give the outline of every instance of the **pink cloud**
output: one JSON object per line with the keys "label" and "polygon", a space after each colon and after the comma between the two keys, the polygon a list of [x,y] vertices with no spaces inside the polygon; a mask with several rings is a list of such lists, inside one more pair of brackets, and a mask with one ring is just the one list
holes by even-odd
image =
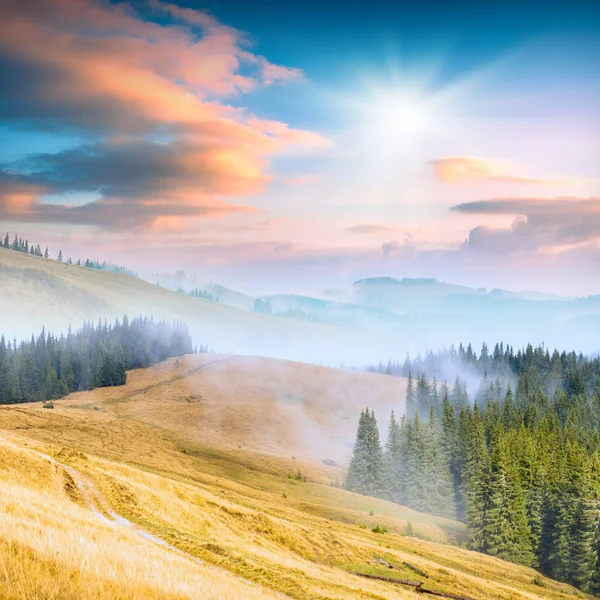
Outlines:
{"label": "pink cloud", "polygon": [[302,185],[314,183],[319,182],[322,178],[318,175],[300,175],[295,177],[284,179],[281,180],[290,185]]}
{"label": "pink cloud", "polygon": [[281,217],[266,220],[254,225],[242,225],[231,228],[236,231],[258,231],[262,232],[267,231],[271,231],[275,229],[285,221],[285,218]]}
{"label": "pink cloud", "polygon": [[349,227],[345,230],[351,233],[368,235],[373,234],[377,234],[393,232],[398,230],[399,228],[380,224],[360,224],[353,226]]}

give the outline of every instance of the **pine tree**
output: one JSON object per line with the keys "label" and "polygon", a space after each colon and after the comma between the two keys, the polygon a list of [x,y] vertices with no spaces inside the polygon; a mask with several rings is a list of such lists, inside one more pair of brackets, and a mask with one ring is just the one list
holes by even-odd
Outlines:
{"label": "pine tree", "polygon": [[439,391],[438,393],[437,379],[434,374],[432,383],[430,389],[430,405],[433,407],[436,418],[440,416],[441,412],[441,405]]}
{"label": "pine tree", "polygon": [[408,375],[406,398],[405,402],[406,408],[406,414],[410,420],[412,419],[416,413],[417,409],[415,394],[413,383],[412,373],[410,371]]}
{"label": "pine tree", "polygon": [[531,535],[528,524],[526,507],[517,472],[514,463],[509,454],[507,441],[503,430],[501,428],[494,433],[490,463],[490,476],[488,506],[485,517],[485,535],[484,550],[490,554],[506,560],[530,566],[534,558],[531,543]]}
{"label": "pine tree", "polygon": [[422,418],[428,415],[431,401],[430,400],[430,386],[423,372],[417,379],[416,392],[416,404],[418,412]]}
{"label": "pine tree", "polygon": [[465,468],[464,486],[465,490],[467,523],[470,531],[470,544],[472,549],[485,551],[487,547],[486,539],[487,513],[489,507],[490,487],[490,464],[482,417],[476,404],[469,423],[469,438],[467,442],[467,462]]}
{"label": "pine tree", "polygon": [[385,447],[383,465],[383,479],[387,494],[392,501],[397,502],[401,502],[402,492],[402,469],[401,467],[403,458],[402,453],[402,435],[400,427],[395,418],[394,412],[392,410],[388,430],[388,438]]}
{"label": "pine tree", "polygon": [[458,376],[457,375],[455,382],[452,392],[451,397],[451,401],[456,411],[459,415],[461,409],[468,404],[468,398],[466,394],[465,390]]}
{"label": "pine tree", "polygon": [[407,430],[406,468],[405,471],[405,501],[406,505],[420,511],[424,511],[426,507],[426,497],[427,490],[426,475],[424,471],[425,459],[425,446],[424,442],[425,438],[422,424],[418,412],[417,412],[411,425]]}
{"label": "pine tree", "polygon": [[572,474],[572,485],[573,519],[571,535],[571,552],[569,568],[569,582],[585,591],[589,591],[593,585],[598,564],[597,546],[598,542],[598,500],[590,476],[590,469],[582,456],[576,469]]}
{"label": "pine tree", "polygon": [[53,366],[48,362],[46,369],[45,379],[44,381],[42,395],[41,399],[55,399],[60,398],[61,394],[57,373]]}
{"label": "pine tree", "polygon": [[57,259],[58,262],[63,262],[63,259],[62,250],[59,250],[58,256]]}
{"label": "pine tree", "polygon": [[377,425],[374,413],[366,409],[360,415],[356,441],[346,480],[347,489],[366,495],[378,496],[382,491],[382,453]]}
{"label": "pine tree", "polygon": [[0,337],[0,404],[7,404],[12,402],[13,398],[11,386],[11,370],[7,348],[4,336]]}
{"label": "pine tree", "polygon": [[59,377],[63,394],[67,394],[75,390],[75,377],[72,364],[72,352],[68,349],[62,352],[60,360],[60,372]]}
{"label": "pine tree", "polygon": [[44,252],[44,258],[49,258],[49,253],[48,248],[47,246]]}
{"label": "pine tree", "polygon": [[449,455],[444,451],[442,442],[439,438],[434,408],[433,405],[430,409],[430,414],[428,426],[427,445],[428,446],[427,455],[431,455],[433,459],[433,468],[429,471],[426,467],[426,471],[431,479],[431,498],[429,502],[429,511],[437,515],[444,516],[448,518],[456,518],[456,512],[454,494],[453,478],[450,469],[450,462]]}
{"label": "pine tree", "polygon": [[452,484],[452,504],[455,512],[457,512],[457,508],[462,505],[462,477],[460,459],[460,450],[458,436],[458,429],[454,407],[450,402],[446,391],[443,399],[442,408],[442,419],[440,439],[440,450],[448,466]]}

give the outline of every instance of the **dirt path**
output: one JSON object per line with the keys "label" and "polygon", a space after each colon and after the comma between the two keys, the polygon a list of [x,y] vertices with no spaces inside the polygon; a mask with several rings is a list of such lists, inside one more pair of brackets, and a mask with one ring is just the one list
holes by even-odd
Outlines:
{"label": "dirt path", "polygon": [[206,363],[198,367],[189,370],[185,372],[138,389],[133,390],[117,398],[104,401],[104,404],[110,404],[119,403],[130,399],[135,396],[172,383],[186,378],[192,375],[203,371],[219,363],[233,360],[238,357],[230,355]]}
{"label": "dirt path", "polygon": [[[182,550],[142,528],[115,512],[104,497],[101,492],[89,478],[71,466],[63,463],[51,456],[31,448],[23,448],[13,444],[18,449],[33,453],[64,470],[70,475],[82,496],[86,507],[101,521],[107,525],[127,529],[131,531],[144,540],[154,543],[219,573],[225,573],[230,577],[234,577],[245,584],[262,589],[265,588],[222,567],[218,567]],[[282,598],[290,598],[278,592],[267,588],[270,594]]]}

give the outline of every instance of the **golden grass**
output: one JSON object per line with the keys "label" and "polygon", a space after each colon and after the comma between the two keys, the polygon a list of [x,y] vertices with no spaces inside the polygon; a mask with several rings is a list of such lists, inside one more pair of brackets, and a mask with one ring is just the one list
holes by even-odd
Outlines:
{"label": "golden grass", "polygon": [[[415,593],[407,588],[358,577],[351,572],[364,572],[417,580],[416,574],[403,568],[391,571],[374,563],[378,555],[397,565],[406,560],[429,573],[428,587],[483,600],[555,599],[576,597],[576,589],[543,578],[545,588],[532,584],[537,572],[451,545],[464,541],[465,526],[380,500],[362,497],[328,485],[341,470],[321,464],[321,453],[312,455],[290,438],[285,447],[276,440],[246,434],[241,425],[256,426],[239,402],[245,377],[249,383],[244,402],[255,399],[257,411],[274,406],[270,392],[282,384],[276,375],[287,368],[287,393],[303,395],[302,408],[308,419],[343,427],[336,398],[327,391],[347,378],[349,388],[372,387],[377,376],[323,370],[303,365],[279,365],[235,359],[198,371],[203,362],[216,357],[191,357],[130,374],[127,387],[72,395],[48,411],[35,404],[0,409],[0,491],[0,578],[10,579],[12,598],[185,597],[191,581],[204,582],[209,591],[192,597],[208,598],[219,590],[223,598],[254,598],[229,586],[243,585],[234,575],[261,586],[248,588],[253,594],[278,592],[299,600],[416,598]],[[213,570],[138,537],[130,530],[100,523],[59,468],[33,455],[32,449],[49,454],[93,482],[111,508],[127,519],[183,551],[232,573],[215,579]],[[201,426],[220,405],[242,411],[237,422],[222,426],[221,437]],[[228,394],[216,385],[227,372],[228,365],[234,391]],[[402,536],[409,519],[421,539]],[[370,532],[376,523],[390,529],[385,535]],[[287,478],[298,470],[307,475],[307,481]],[[55,583],[61,586],[54,595],[41,595]],[[21,573],[33,586],[30,594],[17,574]],[[83,581],[87,582],[89,595],[78,596]],[[192,417],[198,420],[196,428],[185,422]],[[203,411],[192,412],[187,407],[205,406]],[[266,375],[250,375],[258,366]],[[336,442],[325,437],[324,446]],[[295,461],[288,454],[299,452]]]}
{"label": "golden grass", "polygon": [[88,510],[73,502],[65,490],[66,478],[62,469],[27,450],[16,447],[0,437],[0,592],[0,598],[13,599],[127,599],[164,598],[172,599],[221,598],[225,597],[261,599],[276,598],[274,594],[243,582],[228,573],[200,564],[150,542],[145,542],[132,532],[111,524],[103,524]]}

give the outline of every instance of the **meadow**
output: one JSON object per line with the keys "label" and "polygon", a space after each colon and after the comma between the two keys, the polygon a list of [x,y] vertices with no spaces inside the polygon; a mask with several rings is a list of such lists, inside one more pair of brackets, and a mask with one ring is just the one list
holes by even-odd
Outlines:
{"label": "meadow", "polygon": [[[353,598],[415,598],[412,588],[360,577],[358,573],[425,581],[402,563],[408,562],[428,574],[427,588],[478,599],[576,598],[578,590],[542,577],[532,570],[464,549],[467,533],[462,523],[427,515],[386,501],[356,495],[338,487],[349,455],[346,430],[352,432],[365,395],[369,395],[376,410],[387,411],[390,394],[403,383],[381,375],[342,371],[267,359],[196,355],[168,361],[149,369],[130,372],[126,386],[77,393],[56,402],[53,411],[34,403],[0,408],[0,515],[0,587],[3,598],[267,598],[284,596],[298,599]],[[256,423],[239,407],[253,402],[255,413],[281,429],[263,428],[263,435],[256,435]],[[302,414],[307,428],[315,423],[312,439],[291,435],[294,416]],[[283,376],[289,383],[285,390],[294,401],[275,401]],[[323,449],[328,447],[335,458],[323,463]],[[378,562],[379,557],[395,566],[390,570]]]}

